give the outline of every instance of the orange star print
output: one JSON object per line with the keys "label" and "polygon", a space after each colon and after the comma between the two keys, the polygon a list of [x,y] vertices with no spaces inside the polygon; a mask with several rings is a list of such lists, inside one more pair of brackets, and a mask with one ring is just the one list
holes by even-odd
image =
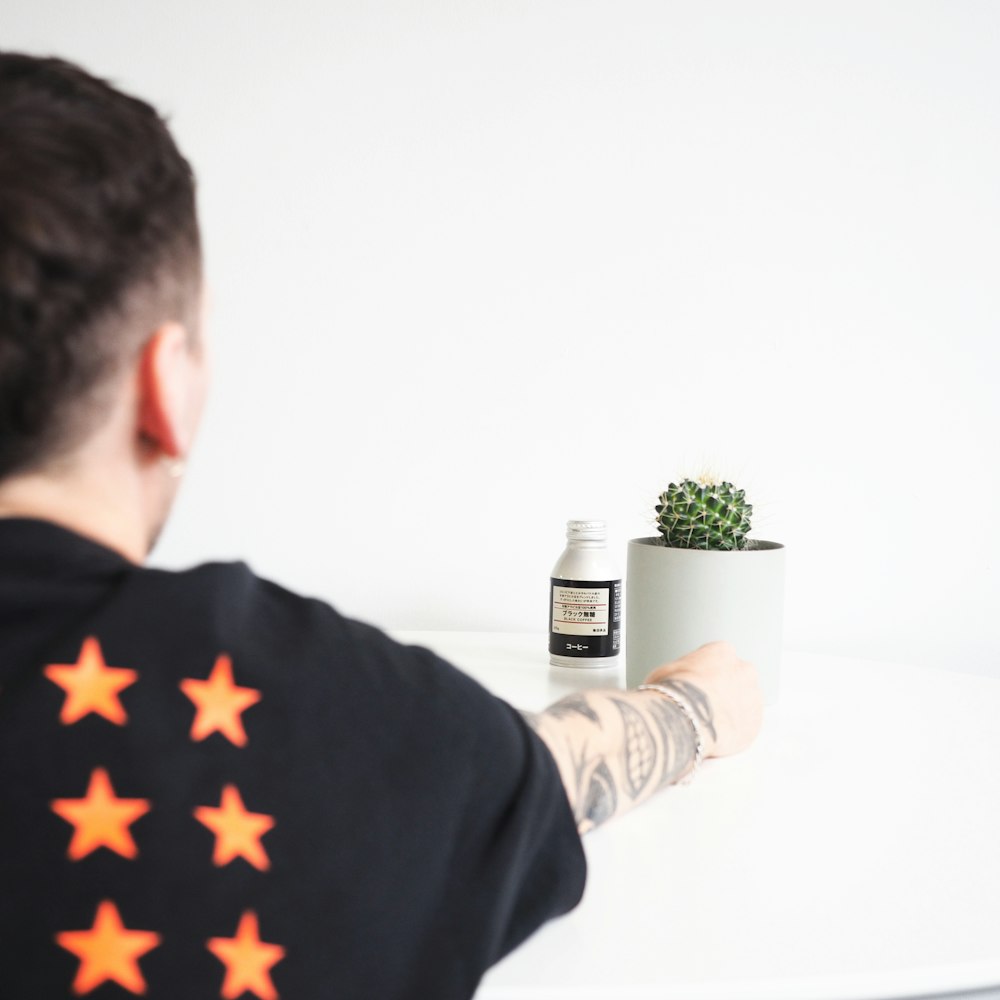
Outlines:
{"label": "orange star print", "polygon": [[242,857],[259,870],[266,871],[270,866],[269,859],[259,839],[276,825],[272,816],[247,812],[237,787],[230,784],[224,787],[219,808],[201,807],[194,810],[194,817],[215,834],[216,838],[213,861],[216,866],[223,866],[237,857]]}
{"label": "orange star print", "polygon": [[279,945],[260,942],[257,915],[252,911],[245,911],[241,917],[235,938],[212,938],[207,943],[207,949],[227,967],[221,993],[223,1000],[234,1000],[246,991],[250,991],[261,1000],[278,1000],[278,995],[270,976],[270,969],[285,956],[285,949]]}
{"label": "orange star print", "polygon": [[128,859],[138,856],[138,850],[129,829],[130,825],[150,810],[149,800],[140,799],[121,799],[116,797],[106,769],[98,768],[93,771],[86,795],[83,799],[56,799],[51,804],[52,811],[76,827],[68,851],[68,857],[75,862],[101,847],[105,847]]}
{"label": "orange star print", "polygon": [[99,904],[93,926],[90,930],[61,932],[56,935],[56,943],[80,959],[80,965],[72,987],[75,994],[84,995],[107,981],[113,981],[135,994],[146,993],[146,984],[138,965],[138,958],[160,945],[160,935],[152,932],[125,929],[114,902],[104,901]]}
{"label": "orange star print", "polygon": [[60,714],[60,721],[67,726],[92,713],[97,714],[118,725],[126,725],[127,715],[118,697],[118,693],[135,682],[139,676],[135,670],[106,666],[99,642],[96,637],[87,637],[83,643],[80,655],[76,664],[54,664],[46,666],[44,670],[45,676],[64,690],[67,695]]}
{"label": "orange star print", "polygon": [[214,732],[220,732],[238,747],[246,746],[247,738],[240,713],[261,700],[261,693],[254,689],[239,687],[234,684],[231,660],[227,654],[220,654],[217,659],[208,680],[185,679],[180,682],[181,691],[196,705],[196,713],[190,735],[192,740],[201,741]]}

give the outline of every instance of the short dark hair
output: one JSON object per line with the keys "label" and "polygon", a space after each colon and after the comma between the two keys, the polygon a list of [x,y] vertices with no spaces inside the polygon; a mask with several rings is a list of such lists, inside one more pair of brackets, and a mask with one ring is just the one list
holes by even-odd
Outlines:
{"label": "short dark hair", "polygon": [[92,431],[103,412],[103,389],[162,321],[176,320],[196,331],[202,264],[193,171],[172,140],[165,121],[153,107],[64,60],[0,52],[0,478],[39,467],[71,450]]}

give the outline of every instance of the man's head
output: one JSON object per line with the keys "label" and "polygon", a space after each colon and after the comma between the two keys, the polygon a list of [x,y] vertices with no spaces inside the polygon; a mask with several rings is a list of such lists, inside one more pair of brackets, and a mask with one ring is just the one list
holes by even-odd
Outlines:
{"label": "man's head", "polygon": [[[185,456],[200,408],[192,359],[200,358],[201,253],[192,170],[173,142],[164,122],[153,108],[62,60],[0,52],[0,483],[66,467],[123,406],[135,417],[134,456],[145,478],[142,490],[147,508],[163,507],[149,516],[165,518],[175,488],[163,472],[162,500],[151,494],[152,467]],[[161,525],[150,525],[151,538]]]}

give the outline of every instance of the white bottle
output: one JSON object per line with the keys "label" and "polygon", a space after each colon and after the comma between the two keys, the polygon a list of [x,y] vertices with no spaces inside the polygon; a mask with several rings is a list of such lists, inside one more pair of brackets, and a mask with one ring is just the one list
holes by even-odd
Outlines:
{"label": "white bottle", "polygon": [[549,608],[549,642],[550,662],[555,666],[585,668],[617,666],[621,637],[621,577],[607,550],[607,526],[604,520],[572,520],[567,523],[567,545],[552,571]]}

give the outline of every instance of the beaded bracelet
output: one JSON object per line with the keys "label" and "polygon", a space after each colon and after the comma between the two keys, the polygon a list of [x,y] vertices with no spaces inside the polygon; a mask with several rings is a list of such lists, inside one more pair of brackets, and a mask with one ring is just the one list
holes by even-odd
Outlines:
{"label": "beaded bracelet", "polygon": [[683,779],[677,783],[682,784],[689,784],[692,780],[703,759],[704,753],[704,744],[701,728],[690,705],[672,689],[660,684],[641,684],[635,690],[648,690],[657,691],[675,703],[681,710],[692,726],[695,739],[695,754],[693,766]]}

